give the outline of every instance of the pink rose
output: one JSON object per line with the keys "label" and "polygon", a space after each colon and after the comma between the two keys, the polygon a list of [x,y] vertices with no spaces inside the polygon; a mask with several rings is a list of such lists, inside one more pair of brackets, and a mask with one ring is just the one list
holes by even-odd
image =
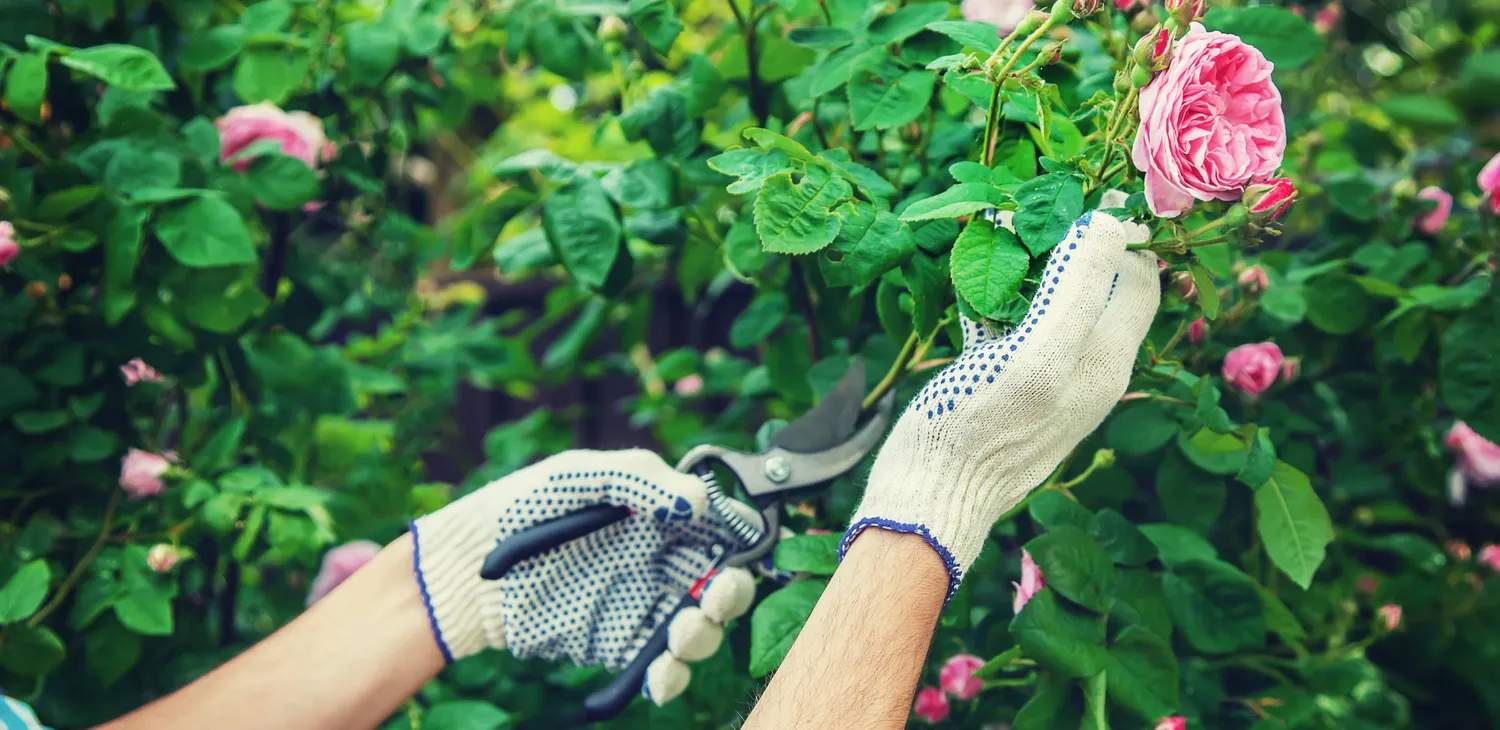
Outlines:
{"label": "pink rose", "polygon": [[1021,21],[1034,6],[1031,0],[962,0],[960,7],[964,19],[989,23],[998,27],[1001,35],[1007,35],[1019,25]]}
{"label": "pink rose", "polygon": [[1228,384],[1251,398],[1256,398],[1275,382],[1284,359],[1279,347],[1273,343],[1246,344],[1235,348],[1226,355],[1223,367],[1223,375]]}
{"label": "pink rose", "polygon": [[946,695],[939,689],[935,687],[924,687],[917,693],[913,713],[921,720],[929,724],[936,724],[943,721],[948,716],[950,709]]}
{"label": "pink rose", "polygon": [[1417,193],[1418,199],[1435,201],[1437,205],[1434,209],[1419,216],[1416,222],[1417,228],[1428,235],[1433,235],[1442,229],[1450,214],[1454,200],[1450,194],[1436,186],[1427,186]]}
{"label": "pink rose", "polygon": [[140,358],[134,358],[126,364],[122,365],[120,369],[127,386],[133,386],[140,382],[163,383],[163,377]]}
{"label": "pink rose", "polygon": [[1493,213],[1500,214],[1500,153],[1496,153],[1483,167],[1477,178],[1478,185],[1481,190],[1490,196],[1491,209]]}
{"label": "pink rose", "polygon": [[1013,612],[1018,615],[1026,603],[1038,592],[1047,585],[1044,576],[1027,551],[1022,550],[1022,574],[1020,583],[1012,582],[1017,592],[1013,602]]}
{"label": "pink rose", "polygon": [[7,221],[0,221],[0,267],[6,266],[20,254],[20,248],[18,243],[15,239],[14,225]]}
{"label": "pink rose", "polygon": [[137,449],[131,448],[122,460],[119,484],[131,498],[137,499],[155,496],[161,493],[164,487],[161,477],[172,466],[169,457]]}
{"label": "pink rose", "polygon": [[[316,169],[320,161],[330,159],[334,153],[334,146],[326,138],[322,123],[318,118],[306,112],[286,112],[267,101],[260,104],[236,107],[214,122],[221,135],[221,161],[226,162],[255,142],[266,140],[277,141],[280,153],[302,160],[308,167]],[[246,158],[232,163],[233,170],[243,172],[253,160]]]}
{"label": "pink rose", "polygon": [[1282,382],[1289,383],[1297,379],[1300,373],[1300,365],[1302,360],[1300,356],[1287,357],[1283,362],[1279,374]]}
{"label": "pink rose", "polygon": [[973,676],[984,664],[984,660],[976,656],[968,654],[960,654],[952,657],[945,663],[940,672],[940,685],[943,691],[961,701],[971,700],[983,690],[983,680]]}
{"label": "pink rose", "polygon": [[1387,604],[1378,608],[1376,612],[1377,619],[1386,631],[1394,631],[1400,624],[1402,616],[1402,609],[1399,605],[1393,604]]}
{"label": "pink rose", "polygon": [[1202,341],[1205,333],[1206,325],[1206,320],[1201,317],[1192,322],[1189,326],[1187,334],[1190,343],[1197,344]]}
{"label": "pink rose", "polygon": [[702,391],[704,384],[703,376],[695,373],[682,378],[674,384],[674,390],[679,396],[688,397],[696,395]]}
{"label": "pink rose", "polygon": [[1185,730],[1186,726],[1186,719],[1182,716],[1171,716],[1160,719],[1153,730]]}
{"label": "pink rose", "polygon": [[1478,561],[1494,572],[1500,572],[1500,545],[1490,544],[1486,544],[1481,550],[1478,557]]}
{"label": "pink rose", "polygon": [[1291,205],[1298,192],[1289,178],[1281,177],[1264,183],[1249,185],[1241,199],[1252,222],[1263,225],[1273,222]]}
{"label": "pink rose", "polygon": [[1469,545],[1462,540],[1454,539],[1449,541],[1445,544],[1445,548],[1449,555],[1457,562],[1467,562],[1472,556],[1472,551]]}
{"label": "pink rose", "polygon": [[1316,32],[1321,35],[1328,35],[1339,23],[1342,19],[1344,12],[1342,5],[1337,2],[1332,2],[1319,10],[1314,17],[1313,25]]}
{"label": "pink rose", "polygon": [[1264,269],[1258,265],[1247,268],[1238,275],[1238,284],[1249,293],[1260,293],[1265,291],[1269,285],[1268,277]]}
{"label": "pink rose", "polygon": [[330,550],[324,556],[321,567],[312,584],[307,600],[309,606],[324,597],[372,559],[380,551],[381,546],[369,540],[360,540],[346,543]]}
{"label": "pink rose", "polygon": [[1468,483],[1483,487],[1492,485],[1500,481],[1500,446],[1486,439],[1475,432],[1462,421],[1457,421],[1445,436],[1444,443],[1457,457],[1455,467]]}
{"label": "pink rose", "polygon": [[168,572],[178,562],[180,555],[175,547],[169,544],[162,543],[153,546],[149,551],[146,559],[148,565],[154,572],[161,573]]}
{"label": "pink rose", "polygon": [[1272,64],[1254,47],[1229,34],[1207,31],[1197,23],[1178,41],[1171,65],[1140,92],[1140,123],[1132,153],[1135,166],[1144,173],[1148,206],[1159,217],[1177,217],[1199,200],[1238,200],[1248,183],[1270,179],[1281,164],[1287,136],[1279,91],[1271,80]]}

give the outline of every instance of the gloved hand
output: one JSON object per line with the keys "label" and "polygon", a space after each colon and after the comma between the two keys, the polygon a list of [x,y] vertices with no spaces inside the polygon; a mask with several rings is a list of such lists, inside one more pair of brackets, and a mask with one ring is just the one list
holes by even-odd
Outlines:
{"label": "gloved hand", "polygon": [[[676,471],[652,452],[641,450],[608,452],[579,450],[562,453],[482,487],[441,510],[414,521],[411,528],[416,546],[415,570],[437,641],[449,662],[493,646],[523,657],[538,657],[619,670],[633,658],[688,591],[704,580],[699,607],[687,607],[671,622],[669,649],[651,664],[643,691],[660,705],[685,689],[690,673],[684,662],[705,659],[717,650],[726,623],[744,613],[755,595],[752,576],[740,567],[709,574],[713,561],[709,553],[723,525],[706,500],[705,487],[697,477]],[[481,579],[480,568],[487,554],[501,541],[535,524],[590,504],[626,505],[634,513],[622,521],[518,564],[497,581]],[[758,515],[746,508],[745,517],[759,521]]]}
{"label": "gloved hand", "polygon": [[1146,228],[1095,211],[1080,217],[1053,253],[1025,320],[1006,333],[964,319],[965,344],[959,357],[930,380],[905,410],[876,458],[864,496],[840,545],[840,556],[864,529],[872,527],[922,535],[942,557],[950,574],[949,598],[978,554],[994,522],[1046,478],[1081,440],[1099,425],[1125,391],[1136,354],[1159,305],[1160,289],[1155,255],[1146,251],[1125,251],[1125,245],[1146,240]]}

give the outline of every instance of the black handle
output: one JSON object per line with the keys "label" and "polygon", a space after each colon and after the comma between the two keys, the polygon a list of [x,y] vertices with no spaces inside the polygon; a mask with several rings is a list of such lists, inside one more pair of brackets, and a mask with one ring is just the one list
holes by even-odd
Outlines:
{"label": "black handle", "polygon": [[534,525],[499,543],[486,557],[481,570],[481,578],[492,580],[500,578],[519,562],[541,554],[558,546],[601,529],[628,517],[632,513],[626,506],[606,504],[594,504]]}
{"label": "black handle", "polygon": [[581,715],[583,722],[588,723],[603,721],[616,717],[642,690],[650,664],[667,649],[671,622],[682,608],[698,605],[698,600],[690,594],[684,594],[677,607],[661,623],[648,641],[619,675],[607,686],[589,695],[583,703]]}

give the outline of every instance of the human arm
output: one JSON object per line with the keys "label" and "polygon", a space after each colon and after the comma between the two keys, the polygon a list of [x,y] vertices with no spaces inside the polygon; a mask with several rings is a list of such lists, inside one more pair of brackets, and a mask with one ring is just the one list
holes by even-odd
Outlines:
{"label": "human arm", "polygon": [[869,728],[903,728],[948,584],[947,570],[938,555],[918,536],[875,529],[864,533],[852,544],[784,662],[744,725],[744,730],[784,729]]}
{"label": "human arm", "polygon": [[384,547],[373,560],[287,626],[187,687],[100,728],[104,730],[194,730],[212,726],[217,730],[256,730],[269,727],[306,730],[374,728],[445,666],[433,636],[417,583],[413,579],[413,543],[409,533]]}

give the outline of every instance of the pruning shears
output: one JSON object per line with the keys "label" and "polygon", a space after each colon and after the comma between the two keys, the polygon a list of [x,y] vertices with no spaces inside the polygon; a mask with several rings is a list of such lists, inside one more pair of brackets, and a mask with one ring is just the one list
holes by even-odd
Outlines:
{"label": "pruning shears", "polygon": [[[712,550],[715,560],[707,577],[724,568],[748,565],[768,555],[778,540],[783,503],[791,494],[821,486],[852,469],[875,448],[890,422],[895,393],[887,393],[873,405],[867,417],[862,418],[865,379],[863,363],[857,361],[816,407],[772,435],[769,449],[752,454],[708,443],[691,449],[675,466],[678,471],[695,475],[703,482],[710,508],[718,514],[727,529]],[[535,525],[501,542],[486,556],[480,577],[491,580],[500,578],[518,563],[621,521],[632,514],[626,506],[601,504],[585,507]],[[642,689],[649,664],[667,648],[669,627],[676,611],[697,604],[706,580],[700,580],[611,684],[585,698],[581,717],[586,723],[614,718]],[[759,527],[731,508],[732,499],[721,489],[712,466],[717,463],[734,476],[761,517]]]}

